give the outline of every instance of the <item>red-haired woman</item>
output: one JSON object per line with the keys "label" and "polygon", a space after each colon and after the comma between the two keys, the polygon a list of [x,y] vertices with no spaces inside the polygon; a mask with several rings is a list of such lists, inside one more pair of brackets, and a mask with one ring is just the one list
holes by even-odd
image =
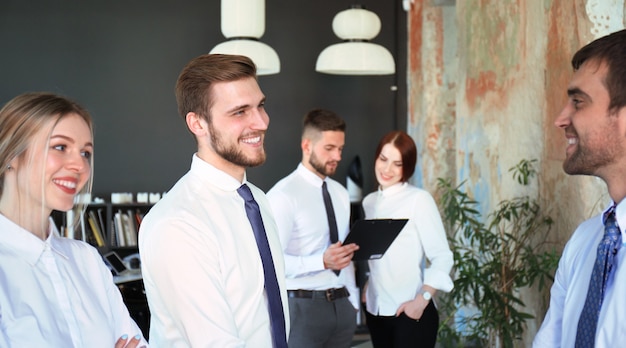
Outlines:
{"label": "red-haired woman", "polygon": [[379,186],[377,191],[370,194],[363,199],[363,206],[366,219],[409,219],[407,223],[381,259],[369,261],[370,274],[365,295],[367,312],[366,317],[374,347],[398,348],[403,347],[435,347],[439,318],[433,299],[437,291],[449,292],[453,287],[453,282],[450,276],[453,260],[439,212],[433,197],[426,191],[408,183],[409,178],[414,174],[417,157],[416,145],[409,135],[401,131],[392,131],[384,136],[377,147],[375,161],[375,175]]}

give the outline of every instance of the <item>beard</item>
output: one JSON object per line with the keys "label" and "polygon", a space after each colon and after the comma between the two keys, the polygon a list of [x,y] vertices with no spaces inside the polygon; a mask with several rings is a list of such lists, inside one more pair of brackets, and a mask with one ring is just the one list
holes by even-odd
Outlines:
{"label": "beard", "polygon": [[324,176],[332,176],[335,172],[337,167],[331,168],[327,168],[326,166],[329,162],[324,163],[320,162],[314,152],[312,152],[310,157],[309,160],[309,164],[320,174]]}
{"label": "beard", "polygon": [[563,162],[563,170],[570,175],[594,175],[599,167],[600,168],[611,163],[614,157],[609,149],[598,149],[595,151],[580,147]]}
{"label": "beard", "polygon": [[266,155],[263,147],[261,147],[260,152],[257,156],[248,156],[241,151],[237,146],[237,144],[227,144],[223,139],[220,133],[214,129],[212,123],[209,123],[209,129],[211,145],[217,154],[225,160],[241,167],[255,167],[264,163],[266,159]]}
{"label": "beard", "polygon": [[585,138],[585,142],[580,138],[575,151],[563,161],[563,169],[567,174],[574,175],[596,175],[599,169],[607,166],[613,163],[615,159],[622,151],[619,147],[618,142],[613,140],[618,138],[612,136],[617,126],[613,124],[609,124],[608,126]]}

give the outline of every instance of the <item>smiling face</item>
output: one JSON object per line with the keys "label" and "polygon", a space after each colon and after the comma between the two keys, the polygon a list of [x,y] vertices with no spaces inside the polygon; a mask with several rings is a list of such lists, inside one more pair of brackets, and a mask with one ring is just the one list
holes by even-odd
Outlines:
{"label": "smiling face", "polygon": [[199,156],[220,169],[236,177],[242,176],[246,167],[257,166],[265,162],[264,138],[269,122],[269,117],[265,110],[265,98],[254,78],[246,78],[235,81],[215,83],[211,88],[213,104],[210,109],[210,120],[199,120],[208,131],[198,134]]}
{"label": "smiling face", "polygon": [[391,143],[388,143],[383,146],[381,151],[375,162],[375,176],[382,190],[394,185],[402,181],[403,173],[403,165],[402,156],[399,150]]}
{"label": "smiling face", "polygon": [[22,158],[22,162],[32,162],[18,165],[18,178],[26,177],[30,180],[18,180],[18,191],[22,197],[28,197],[23,204],[31,207],[42,207],[48,215],[52,210],[67,211],[73,207],[75,195],[82,189],[87,182],[91,174],[91,158],[93,150],[93,142],[91,132],[83,118],[76,114],[69,114],[60,119],[50,132],[50,127],[45,127],[38,131],[33,140],[32,145]]}
{"label": "smiling face", "polygon": [[566,158],[563,164],[564,171],[569,174],[595,175],[601,177],[605,177],[616,160],[626,151],[622,138],[624,138],[623,120],[626,115],[623,108],[613,113],[609,112],[610,97],[604,82],[607,71],[606,65],[591,61],[587,61],[574,74],[568,88],[568,101],[555,122],[556,126],[564,129],[567,140]]}

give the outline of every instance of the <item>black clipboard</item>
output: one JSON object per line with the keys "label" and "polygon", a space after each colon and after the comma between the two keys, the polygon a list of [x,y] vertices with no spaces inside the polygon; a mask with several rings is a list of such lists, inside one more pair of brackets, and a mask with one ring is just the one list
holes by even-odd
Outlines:
{"label": "black clipboard", "polygon": [[394,240],[407,223],[409,219],[371,219],[367,220],[359,220],[354,223],[348,235],[342,245],[353,243],[359,245],[360,249],[355,252],[353,258],[354,261],[377,259],[381,258]]}

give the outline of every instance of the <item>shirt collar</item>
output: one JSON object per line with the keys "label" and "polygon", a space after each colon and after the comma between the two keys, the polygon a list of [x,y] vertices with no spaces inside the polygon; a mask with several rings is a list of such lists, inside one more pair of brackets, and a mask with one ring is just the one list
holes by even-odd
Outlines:
{"label": "shirt collar", "polygon": [[193,155],[191,169],[192,172],[199,177],[203,184],[209,184],[225,191],[236,191],[242,184],[247,182],[247,176],[245,172],[244,175],[243,182],[240,182],[235,178],[198,157],[197,153]]}
{"label": "shirt collar", "polygon": [[379,185],[378,190],[378,194],[383,197],[390,196],[398,192],[403,190],[408,184],[407,182],[399,182],[383,190]]}
{"label": "shirt collar", "polygon": [[297,170],[298,174],[300,175],[306,180],[313,185],[319,187],[321,187],[323,182],[327,177],[323,179],[318,176],[318,175],[307,168],[301,163],[299,163],[299,164],[296,170]]}
{"label": "shirt collar", "polygon": [[49,220],[49,235],[47,239],[43,241],[30,232],[24,229],[7,218],[0,214],[0,245],[6,246],[9,251],[14,253],[15,255],[24,259],[31,265],[36,265],[44,251],[48,248],[66,258],[67,257],[60,247],[59,242],[60,237],[57,229],[52,219]]}

